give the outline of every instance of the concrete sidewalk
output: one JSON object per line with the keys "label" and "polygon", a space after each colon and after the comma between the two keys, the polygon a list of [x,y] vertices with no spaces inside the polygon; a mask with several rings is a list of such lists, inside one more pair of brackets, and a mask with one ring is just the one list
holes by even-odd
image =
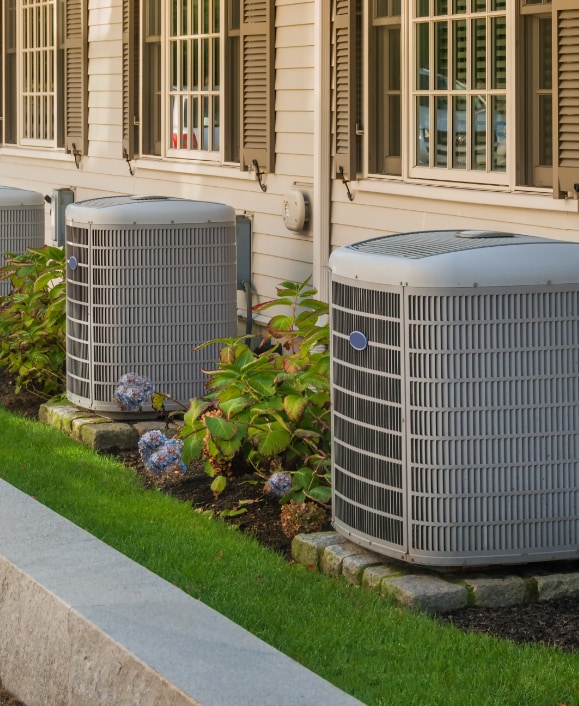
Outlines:
{"label": "concrete sidewalk", "polygon": [[0,679],[3,685],[29,706],[354,706],[357,701],[210,608],[155,575],[17,489],[0,480]]}

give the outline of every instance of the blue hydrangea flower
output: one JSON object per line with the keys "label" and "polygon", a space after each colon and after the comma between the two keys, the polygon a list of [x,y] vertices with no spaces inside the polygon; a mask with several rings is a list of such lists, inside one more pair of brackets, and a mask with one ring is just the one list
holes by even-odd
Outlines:
{"label": "blue hydrangea flower", "polygon": [[266,482],[265,487],[266,491],[278,498],[283,498],[290,490],[292,486],[292,478],[290,473],[286,472],[276,472],[270,476],[270,477]]}
{"label": "blue hydrangea flower", "polygon": [[175,472],[186,473],[186,467],[181,459],[181,455],[183,447],[183,442],[177,439],[167,439],[159,448],[151,453],[145,464],[150,471],[156,474],[163,474]]}
{"label": "blue hydrangea flower", "polygon": [[127,412],[140,412],[143,405],[150,401],[154,390],[152,382],[146,378],[135,373],[127,373],[121,377],[114,391],[113,396],[114,401],[121,410]]}
{"label": "blue hydrangea flower", "polygon": [[163,433],[158,430],[155,430],[144,433],[138,443],[139,452],[145,466],[151,472],[159,475],[177,472],[182,473],[186,473],[186,467],[184,463],[181,459],[181,455],[183,447],[183,441],[176,439],[168,439]]}
{"label": "blue hydrangea flower", "polygon": [[138,447],[139,453],[144,463],[152,453],[168,441],[167,437],[159,430],[153,430],[147,432],[142,435],[138,443]]}

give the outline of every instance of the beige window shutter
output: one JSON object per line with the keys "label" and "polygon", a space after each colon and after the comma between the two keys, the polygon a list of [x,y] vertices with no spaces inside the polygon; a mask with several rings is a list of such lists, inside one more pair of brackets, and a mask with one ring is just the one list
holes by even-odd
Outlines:
{"label": "beige window shutter", "polygon": [[257,163],[260,171],[273,172],[275,163],[274,65],[274,23],[275,3],[270,0],[241,0],[241,25],[240,29],[241,57],[240,138],[241,142],[240,157],[240,166],[243,171],[254,167],[254,159]]}
{"label": "beige window shutter", "polygon": [[139,69],[138,50],[139,2],[134,0],[123,0],[122,31],[122,156],[126,159],[133,159],[138,148],[138,130],[139,126],[138,113],[138,73]]}
{"label": "beige window shutter", "polygon": [[63,40],[64,52],[64,120],[65,150],[78,155],[86,155],[88,139],[87,112],[87,85],[88,81],[87,60],[87,0],[65,0],[64,5]]}
{"label": "beige window shutter", "polygon": [[335,84],[334,105],[334,164],[336,176],[350,180],[356,178],[356,95],[355,74],[356,36],[355,29],[356,25],[355,0],[336,0],[335,5],[334,34],[334,55],[335,69],[334,80]]}
{"label": "beige window shutter", "polygon": [[4,43],[3,6],[0,4],[0,145],[4,143],[4,114],[3,110],[5,95],[5,75],[4,52]]}
{"label": "beige window shutter", "polygon": [[554,198],[564,198],[568,192],[577,193],[574,184],[579,185],[579,0],[553,0],[553,49],[554,57],[553,118],[555,139],[553,179]]}

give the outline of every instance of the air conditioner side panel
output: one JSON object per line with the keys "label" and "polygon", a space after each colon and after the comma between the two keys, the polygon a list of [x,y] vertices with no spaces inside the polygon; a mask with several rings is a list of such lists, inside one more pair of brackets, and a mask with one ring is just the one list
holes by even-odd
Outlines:
{"label": "air conditioner side panel", "polygon": [[[405,423],[403,408],[402,288],[388,286],[363,288],[358,281],[336,276],[332,280],[331,323],[333,462],[333,525],[342,533],[355,541],[396,556],[405,554],[407,529],[405,509],[406,486],[405,465]],[[350,335],[356,331],[363,333],[368,339],[368,345],[361,351],[350,345]]]}

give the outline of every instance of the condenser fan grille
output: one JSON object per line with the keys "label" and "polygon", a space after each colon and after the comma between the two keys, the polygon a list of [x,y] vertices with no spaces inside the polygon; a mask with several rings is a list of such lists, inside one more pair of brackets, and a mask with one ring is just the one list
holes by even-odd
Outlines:
{"label": "condenser fan grille", "polygon": [[101,411],[114,411],[113,392],[117,382],[126,372],[136,372],[150,378],[157,389],[185,403],[192,397],[202,395],[207,377],[203,371],[214,368],[219,351],[215,344],[198,351],[192,349],[212,339],[236,335],[236,272],[235,221],[225,224],[153,226],[89,227],[67,226],[67,392],[71,400],[82,406]]}
{"label": "condenser fan grille", "polygon": [[[43,204],[36,205],[8,206],[2,207],[2,187],[0,190],[0,268],[6,264],[5,253],[22,254],[29,248],[38,248],[43,246],[45,241],[45,213]],[[2,279],[0,283],[0,295],[8,295],[11,290],[11,283],[9,279]],[[41,201],[43,196],[39,195]]]}
{"label": "condenser fan grille", "polygon": [[[334,496],[335,515],[348,526],[363,534],[376,536],[387,545],[400,547],[403,542],[403,498],[401,397],[400,296],[393,293],[360,288],[332,282],[332,344]],[[363,350],[356,350],[350,345],[349,338],[353,330],[367,333],[371,343]]]}
{"label": "condenser fan grille", "polygon": [[481,289],[458,293],[390,286],[366,287],[333,277],[331,314],[332,336],[334,519],[336,529],[386,554],[423,563],[444,564],[511,562],[574,556],[579,535],[579,290],[574,286]]}

